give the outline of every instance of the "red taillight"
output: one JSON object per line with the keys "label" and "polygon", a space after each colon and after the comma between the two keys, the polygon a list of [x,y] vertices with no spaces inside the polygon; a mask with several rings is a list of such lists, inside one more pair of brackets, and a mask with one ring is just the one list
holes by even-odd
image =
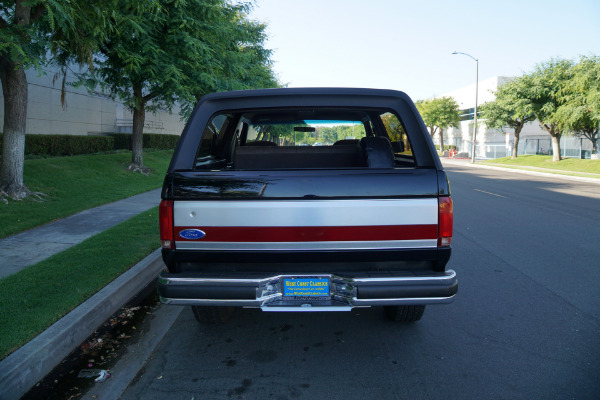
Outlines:
{"label": "red taillight", "polygon": [[159,206],[159,217],[160,235],[161,247],[165,249],[175,249],[174,236],[173,238],[174,226],[173,213],[174,205],[173,200],[162,200]]}
{"label": "red taillight", "polygon": [[452,240],[453,230],[453,205],[452,201],[450,197],[440,197],[438,200],[438,247],[446,246],[450,246]]}

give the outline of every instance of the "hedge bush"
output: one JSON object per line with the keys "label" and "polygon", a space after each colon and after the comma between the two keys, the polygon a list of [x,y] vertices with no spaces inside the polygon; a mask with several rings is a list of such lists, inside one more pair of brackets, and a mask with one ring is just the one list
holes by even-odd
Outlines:
{"label": "hedge bush", "polygon": [[[131,150],[131,134],[112,134],[108,136],[53,135],[29,134],[25,138],[25,155],[48,156],[61,156],[91,154],[116,150]],[[164,150],[174,150],[179,139],[179,135],[157,134],[143,134],[144,148],[148,148]],[[2,147],[2,142],[3,136],[0,132],[0,150]]]}
{"label": "hedge bush", "polygon": [[[174,150],[178,141],[179,137],[178,135],[162,134],[143,134],[143,147],[162,150]],[[131,150],[131,134],[115,133],[110,136],[114,138],[114,148],[118,150],[122,149],[127,150]]]}
{"label": "hedge bush", "polygon": [[[25,155],[58,156],[89,154],[101,152],[114,151],[114,138],[107,136],[90,136],[68,135],[42,135],[34,134],[25,136]],[[2,135],[0,135],[0,148],[2,145]]]}

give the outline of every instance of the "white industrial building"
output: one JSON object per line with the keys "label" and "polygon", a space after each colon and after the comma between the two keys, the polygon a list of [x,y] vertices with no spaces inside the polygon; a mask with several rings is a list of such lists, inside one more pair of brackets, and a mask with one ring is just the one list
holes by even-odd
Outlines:
{"label": "white industrial building", "polygon": [[[438,97],[453,97],[459,105],[462,115],[459,128],[444,129],[444,145],[455,145],[458,152],[471,154],[472,148],[472,136],[474,127],[475,83],[473,84],[445,94]],[[485,159],[510,156],[514,145],[514,131],[508,127],[503,130],[488,130],[483,120],[478,119],[476,142],[476,157]],[[549,154],[552,148],[550,135],[541,127],[536,120],[525,125],[520,135],[518,154]],[[585,138],[564,135],[561,139],[561,150],[563,157],[583,157],[590,158],[592,147],[591,142]],[[504,83],[511,81],[512,77],[497,76],[479,82],[478,89],[478,106],[495,99],[494,92]],[[434,138],[434,143],[439,144],[439,138],[437,134]]]}
{"label": "white industrial building", "polygon": [[[30,134],[103,135],[113,133],[131,133],[133,119],[132,114],[120,101],[113,100],[108,96],[100,92],[89,93],[85,88],[76,88],[70,85],[66,85],[66,103],[64,107],[61,103],[61,92],[62,76],[57,75],[58,71],[46,68],[43,75],[33,69],[26,71],[28,83],[28,105],[26,133]],[[147,112],[145,122],[144,133],[181,134],[185,123],[178,114],[177,109],[173,113],[161,111],[155,113]],[[4,117],[4,108],[2,92],[0,90],[0,122]],[[73,75],[69,73],[67,77],[67,83],[75,80]]]}

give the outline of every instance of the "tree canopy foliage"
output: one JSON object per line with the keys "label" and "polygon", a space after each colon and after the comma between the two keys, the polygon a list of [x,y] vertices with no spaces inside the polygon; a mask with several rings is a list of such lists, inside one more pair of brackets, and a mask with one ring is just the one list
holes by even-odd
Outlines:
{"label": "tree canopy foliage", "polygon": [[552,60],[537,65],[533,72],[527,74],[522,77],[524,95],[531,103],[531,109],[542,128],[551,136],[553,151],[553,161],[561,161],[560,139],[564,131],[564,125],[560,118],[558,111],[559,107],[564,103],[564,98],[561,94],[562,89],[571,76],[573,63],[571,61],[562,59],[550,59]]}
{"label": "tree canopy foliage", "polygon": [[451,97],[441,97],[428,100],[421,100],[416,102],[416,106],[420,113],[423,120],[429,131],[432,138],[434,137],[435,133],[438,133],[440,138],[440,150],[444,152],[444,146],[443,133],[444,129],[452,127],[458,127],[460,116],[459,104]]}
{"label": "tree canopy foliage", "polygon": [[531,102],[524,94],[522,78],[517,78],[500,86],[495,93],[495,100],[490,102],[484,103],[481,108],[481,116],[485,124],[489,128],[503,129],[507,126],[514,130],[515,140],[512,153],[512,158],[517,158],[517,153],[520,133],[525,124],[535,119]]}
{"label": "tree canopy foliage", "polygon": [[598,152],[598,135],[600,124],[600,58],[597,56],[583,56],[577,64],[572,66],[570,77],[563,85],[559,93],[562,98],[561,103],[557,110],[556,114],[562,129],[584,137],[590,140],[592,144],[594,153]]}

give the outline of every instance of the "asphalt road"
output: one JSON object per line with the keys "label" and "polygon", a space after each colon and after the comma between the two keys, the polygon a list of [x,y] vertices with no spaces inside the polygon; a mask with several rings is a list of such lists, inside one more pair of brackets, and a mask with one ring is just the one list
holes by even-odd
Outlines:
{"label": "asphalt road", "polygon": [[449,266],[459,274],[459,293],[454,304],[428,307],[422,320],[414,325],[395,324],[384,319],[380,309],[356,310],[350,313],[307,313],[303,314],[263,313],[257,310],[241,310],[226,326],[198,326],[189,309],[184,310],[150,359],[123,395],[122,399],[379,399],[600,399],[600,185],[456,166],[450,166],[449,171],[455,205],[454,252]]}

